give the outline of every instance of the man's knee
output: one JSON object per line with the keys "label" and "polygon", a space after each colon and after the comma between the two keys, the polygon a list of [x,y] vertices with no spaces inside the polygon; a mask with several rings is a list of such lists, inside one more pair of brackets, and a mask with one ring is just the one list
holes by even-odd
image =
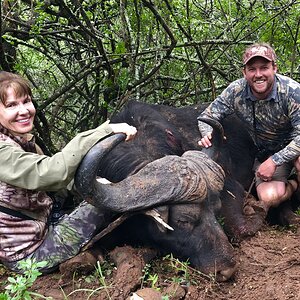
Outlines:
{"label": "man's knee", "polygon": [[265,203],[268,207],[275,206],[279,205],[284,199],[286,195],[286,189],[285,184],[279,185],[266,184],[262,184],[258,189],[258,195],[259,199]]}
{"label": "man's knee", "polygon": [[284,195],[284,194],[278,192],[276,189],[272,188],[267,188],[262,190],[261,190],[259,194],[258,195],[261,200],[265,202],[272,202],[277,199]]}

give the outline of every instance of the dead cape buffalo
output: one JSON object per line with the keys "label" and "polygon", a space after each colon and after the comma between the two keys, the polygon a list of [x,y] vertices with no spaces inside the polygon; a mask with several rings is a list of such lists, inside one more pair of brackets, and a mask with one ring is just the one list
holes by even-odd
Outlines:
{"label": "dead cape buffalo", "polygon": [[[123,224],[103,239],[103,244],[108,241],[149,245],[160,250],[162,254],[172,253],[177,257],[190,260],[191,265],[206,273],[216,274],[218,280],[228,280],[236,269],[233,247],[227,238],[239,240],[244,237],[255,233],[262,226],[263,218],[257,211],[255,205],[250,207],[250,213],[245,214],[245,190],[249,189],[253,176],[252,166],[255,153],[255,148],[242,123],[233,117],[227,118],[222,126],[211,120],[206,120],[214,129],[214,147],[201,151],[197,144],[200,136],[197,126],[197,117],[204,106],[194,107],[174,108],[162,105],[153,105],[132,101],[125,106],[122,111],[111,119],[112,122],[125,122],[137,127],[138,132],[134,140],[124,143],[124,135],[115,135],[103,140],[91,149],[78,169],[75,181],[76,187],[85,199],[96,206],[100,207],[115,219],[125,213],[135,212]],[[143,212],[153,209],[171,228],[167,229]],[[96,180],[96,175],[108,179],[112,184],[103,184]],[[226,141],[223,137],[223,127],[225,131]],[[222,220],[223,228],[217,221]]]}

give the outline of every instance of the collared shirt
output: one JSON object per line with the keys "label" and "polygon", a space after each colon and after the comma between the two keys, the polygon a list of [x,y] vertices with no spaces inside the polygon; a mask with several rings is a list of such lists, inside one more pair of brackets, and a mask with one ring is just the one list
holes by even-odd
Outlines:
{"label": "collared shirt", "polygon": [[34,220],[27,220],[0,212],[0,260],[7,261],[14,261],[22,259],[33,252],[42,242],[47,232],[47,221],[52,205],[52,201],[44,191],[57,191],[71,186],[78,166],[85,155],[91,147],[104,137],[112,133],[112,129],[107,122],[95,129],[83,132],[75,136],[62,150],[51,157],[44,155],[29,152],[25,152],[17,143],[5,135],[0,133],[0,205],[19,211],[34,218]]}
{"label": "collared shirt", "polygon": [[[227,87],[207,108],[201,115],[213,118],[220,121],[228,115],[235,113],[243,122],[257,147],[261,149],[275,150],[275,154],[271,156],[276,165],[291,161],[300,155],[300,84],[287,76],[276,74],[273,88],[267,99],[261,100],[257,100],[253,95],[247,82],[244,78],[236,80]],[[203,136],[212,131],[211,127],[203,122],[199,121],[199,130]]]}

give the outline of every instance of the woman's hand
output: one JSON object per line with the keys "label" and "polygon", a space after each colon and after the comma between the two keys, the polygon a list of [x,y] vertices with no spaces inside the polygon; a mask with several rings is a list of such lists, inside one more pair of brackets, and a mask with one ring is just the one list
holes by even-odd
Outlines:
{"label": "woman's hand", "polygon": [[122,133],[126,134],[126,141],[131,140],[136,135],[137,131],[136,127],[130,125],[126,123],[111,123],[109,124],[112,129],[113,132],[116,133]]}

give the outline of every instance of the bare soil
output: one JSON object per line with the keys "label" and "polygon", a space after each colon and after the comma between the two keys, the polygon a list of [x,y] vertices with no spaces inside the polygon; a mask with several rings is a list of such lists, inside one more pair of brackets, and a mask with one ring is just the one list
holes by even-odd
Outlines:
{"label": "bare soil", "polygon": [[[210,277],[204,275],[191,268],[185,268],[186,264],[180,264],[175,258],[153,259],[148,265],[147,263],[151,255],[147,257],[145,249],[134,249],[130,247],[116,248],[101,265],[102,277],[94,272],[89,275],[74,273],[70,278],[64,277],[58,272],[39,277],[33,287],[34,291],[45,296],[51,296],[54,300],[69,299],[143,299],[147,300],[164,299],[189,299],[240,300],[271,300],[300,299],[300,228],[295,227],[287,228],[264,226],[256,235],[235,246],[236,256],[239,266],[235,276],[228,282],[217,283]],[[5,285],[7,276],[11,275],[2,268],[2,290]]]}

